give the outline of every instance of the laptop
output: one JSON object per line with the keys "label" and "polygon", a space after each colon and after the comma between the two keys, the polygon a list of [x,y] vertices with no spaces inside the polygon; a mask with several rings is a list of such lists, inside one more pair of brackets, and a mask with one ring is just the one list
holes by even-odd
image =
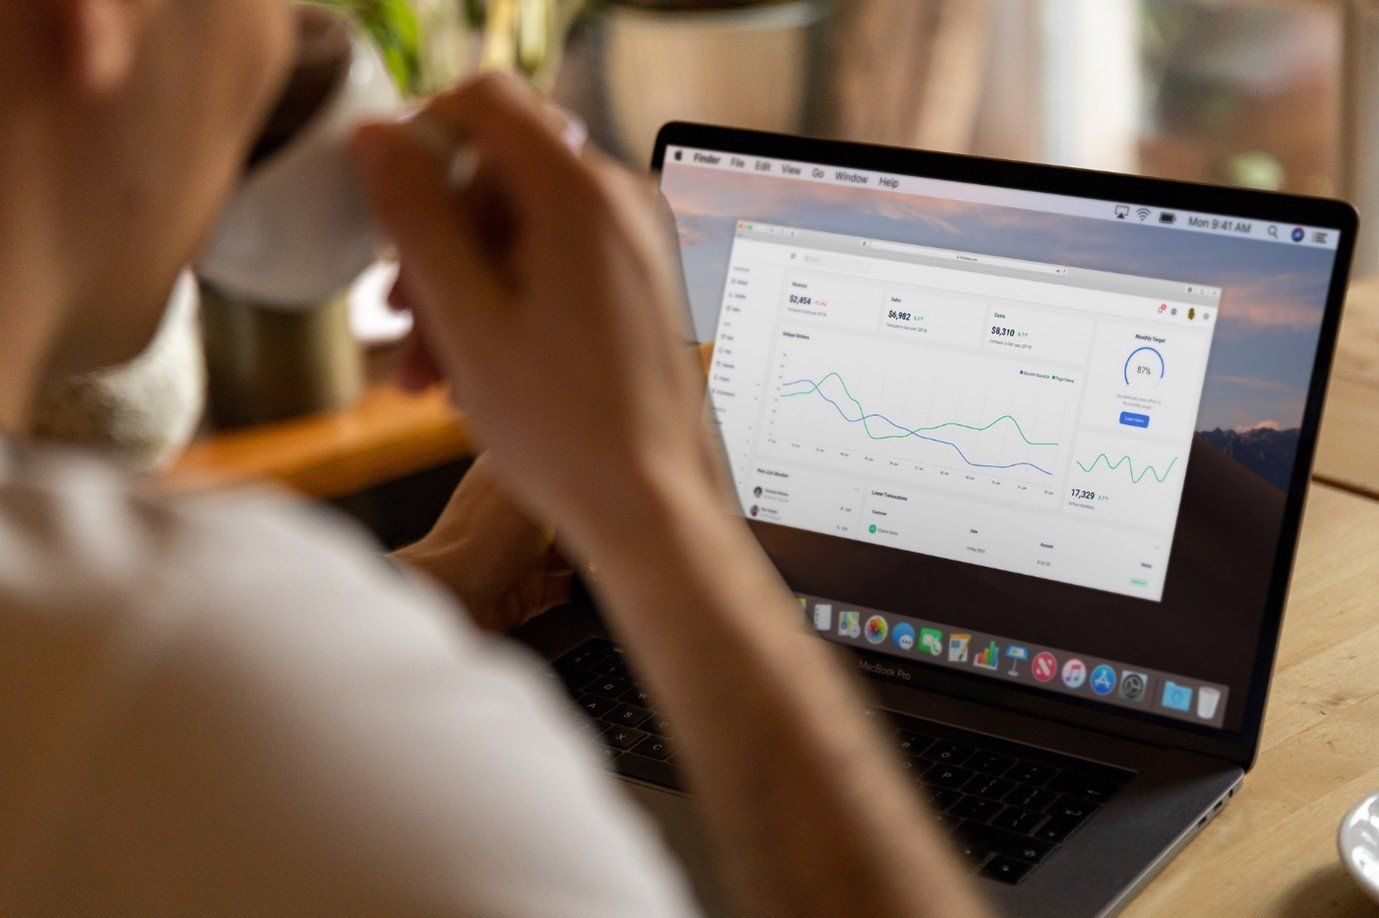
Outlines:
{"label": "laptop", "polygon": [[[840,646],[870,685],[875,717],[993,904],[1019,914],[1102,914],[1121,908],[1229,802],[1255,758],[1358,219],[1342,202],[687,124],[669,124],[660,135],[653,164],[678,225],[696,337],[712,350],[707,386],[743,515],[799,600],[799,613],[823,640]],[[524,637],[547,656],[621,773],[687,860],[707,902],[715,897],[675,769],[673,735],[588,606],[536,621]]]}

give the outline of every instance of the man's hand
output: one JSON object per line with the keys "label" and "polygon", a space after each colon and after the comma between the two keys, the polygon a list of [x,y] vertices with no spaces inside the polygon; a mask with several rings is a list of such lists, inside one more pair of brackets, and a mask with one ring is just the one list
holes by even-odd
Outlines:
{"label": "man's hand", "polygon": [[683,340],[682,284],[671,240],[649,187],[593,152],[575,152],[566,140],[568,123],[515,81],[488,76],[434,103],[422,117],[427,133],[440,133],[478,160],[473,179],[462,192],[452,187],[452,165],[407,125],[377,125],[361,131],[355,147],[372,204],[400,250],[408,299],[414,305],[430,356],[452,384],[495,465],[525,503],[558,526],[571,543],[586,551],[608,522],[649,503],[639,497],[668,485],[716,504],[722,497],[705,433],[702,378]]}
{"label": "man's hand", "polygon": [[419,542],[395,553],[391,558],[400,565],[422,571],[450,589],[480,628],[494,633],[507,631],[569,600],[573,573],[554,549],[551,530],[532,522],[500,482],[486,459],[480,458],[466,475],[432,531]]}

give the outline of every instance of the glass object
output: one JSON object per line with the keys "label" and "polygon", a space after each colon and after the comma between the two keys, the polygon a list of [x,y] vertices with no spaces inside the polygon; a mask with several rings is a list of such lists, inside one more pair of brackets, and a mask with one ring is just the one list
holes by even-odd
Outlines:
{"label": "glass object", "polygon": [[484,35],[480,66],[484,69],[506,70],[524,75],[542,92],[549,93],[553,88],[568,31],[586,4],[583,0],[489,0],[485,3],[471,2],[467,4],[473,22],[482,22]]}

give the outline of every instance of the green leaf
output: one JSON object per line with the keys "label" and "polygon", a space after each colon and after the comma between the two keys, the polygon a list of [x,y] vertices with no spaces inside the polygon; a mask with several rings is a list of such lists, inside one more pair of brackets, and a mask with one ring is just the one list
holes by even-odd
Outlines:
{"label": "green leaf", "polygon": [[420,81],[422,66],[422,39],[419,18],[410,0],[300,0],[347,13],[360,23],[379,49],[391,74],[401,90],[408,94],[414,92]]}

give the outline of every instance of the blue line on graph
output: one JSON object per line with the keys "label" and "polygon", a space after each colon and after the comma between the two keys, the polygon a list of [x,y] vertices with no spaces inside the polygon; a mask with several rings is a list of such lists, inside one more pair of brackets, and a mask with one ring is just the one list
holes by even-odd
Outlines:
{"label": "blue line on graph", "polygon": [[1052,476],[1052,472],[1033,463],[1024,461],[1004,465],[977,463],[970,460],[956,443],[938,438],[930,437],[897,423],[879,413],[865,414],[857,418],[850,418],[843,408],[814,384],[812,380],[803,379],[783,384],[787,387],[802,384],[815,385],[815,392],[838,411],[845,421],[852,423],[863,423],[872,418],[880,419],[908,435],[925,441],[947,446],[953,449],[969,467],[994,470],[1006,470],[1022,467],[1027,467],[1046,475]]}

